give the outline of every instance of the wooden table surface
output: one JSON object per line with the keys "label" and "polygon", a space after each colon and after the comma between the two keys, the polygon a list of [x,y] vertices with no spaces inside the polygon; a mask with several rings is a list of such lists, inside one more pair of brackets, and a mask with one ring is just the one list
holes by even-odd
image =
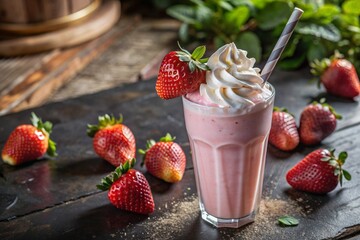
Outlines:
{"label": "wooden table surface", "polygon": [[[53,138],[57,143],[59,156],[54,159],[45,159],[16,167],[0,163],[2,176],[0,180],[0,239],[208,239],[360,239],[360,234],[360,147],[360,122],[359,103],[328,96],[308,82],[309,76],[308,69],[295,72],[275,72],[271,79],[276,89],[275,105],[287,107],[298,118],[303,107],[313,99],[326,96],[328,100],[345,119],[338,122],[337,131],[325,140],[322,145],[310,148],[301,146],[291,153],[284,153],[269,146],[265,173],[263,197],[260,210],[256,222],[239,229],[217,229],[204,222],[200,217],[193,169],[183,117],[181,98],[165,101],[157,97],[154,88],[154,79],[50,104],[0,117],[0,147],[2,148],[9,134],[18,124],[29,123],[30,112],[34,111],[45,120],[54,122]],[[92,148],[92,140],[86,136],[86,123],[96,123],[98,115],[107,113],[123,114],[125,124],[131,128],[137,140],[137,148],[144,148],[146,140],[150,138],[158,138],[168,132],[176,136],[176,141],[182,145],[187,155],[187,166],[183,180],[175,184],[168,184],[149,175],[144,168],[140,167],[140,155],[135,168],[143,172],[150,183],[156,206],[155,212],[148,216],[140,215],[116,209],[109,203],[106,193],[97,190],[95,185],[114,168],[95,154]],[[339,151],[348,151],[349,157],[345,167],[352,175],[353,179],[326,195],[314,195],[296,191],[290,188],[284,177],[287,170],[307,154],[318,147],[334,147]],[[277,225],[277,218],[285,214],[292,215],[301,221],[297,227],[284,228]]]}

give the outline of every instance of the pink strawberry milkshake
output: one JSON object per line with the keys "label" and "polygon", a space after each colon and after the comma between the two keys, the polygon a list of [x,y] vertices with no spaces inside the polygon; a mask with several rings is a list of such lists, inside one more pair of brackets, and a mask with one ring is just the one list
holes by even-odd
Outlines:
{"label": "pink strawberry milkshake", "polygon": [[209,58],[208,65],[211,70],[207,73],[206,83],[201,85],[199,91],[185,95],[183,99],[185,121],[191,148],[201,211],[203,219],[218,227],[239,227],[253,221],[258,208],[261,197],[263,179],[267,145],[268,137],[271,125],[271,120],[275,91],[269,83],[265,84],[259,74],[259,69],[254,67],[255,59],[246,57],[246,51],[237,49],[233,42],[220,48]]}

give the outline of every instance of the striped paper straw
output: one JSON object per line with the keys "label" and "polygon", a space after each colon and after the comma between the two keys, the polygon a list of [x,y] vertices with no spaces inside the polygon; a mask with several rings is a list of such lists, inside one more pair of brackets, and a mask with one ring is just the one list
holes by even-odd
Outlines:
{"label": "striped paper straw", "polygon": [[262,77],[264,81],[264,85],[269,78],[272,72],[288,42],[295,28],[295,27],[304,11],[298,8],[294,8],[294,9],[285,27],[282,32],[280,37],[277,42],[272,52],[263,69],[261,73],[261,77]]}

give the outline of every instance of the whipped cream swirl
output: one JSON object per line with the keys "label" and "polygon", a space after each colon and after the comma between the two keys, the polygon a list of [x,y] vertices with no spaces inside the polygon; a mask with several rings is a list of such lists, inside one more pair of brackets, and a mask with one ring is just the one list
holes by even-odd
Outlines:
{"label": "whipped cream swirl", "polygon": [[211,70],[207,72],[206,79],[206,84],[201,84],[200,89],[200,94],[221,107],[243,108],[253,106],[258,102],[264,101],[271,93],[269,89],[263,86],[263,79],[259,76],[260,68],[253,68],[256,60],[253,58],[248,58],[246,51],[238,49],[234,43],[230,43],[218,49],[209,59],[207,64]]}

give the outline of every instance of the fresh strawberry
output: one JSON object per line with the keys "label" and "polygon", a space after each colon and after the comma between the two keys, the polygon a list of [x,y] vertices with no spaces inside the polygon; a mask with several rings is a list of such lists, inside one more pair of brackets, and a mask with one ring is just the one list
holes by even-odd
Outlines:
{"label": "fresh strawberry", "polygon": [[301,114],[300,119],[299,132],[300,136],[300,140],[303,144],[308,145],[315,145],[320,143],[324,139],[334,132],[337,124],[337,119],[342,119],[341,115],[337,114],[334,109],[328,104],[326,104],[324,99],[321,99],[319,103],[315,101],[311,104],[305,107]]}
{"label": "fresh strawberry", "polygon": [[351,175],[345,170],[342,167],[347,157],[347,152],[341,152],[337,159],[334,155],[334,150],[319,149],[312,152],[299,162],[287,173],[286,178],[287,182],[295,189],[312,193],[322,194],[327,193],[335,189],[339,182],[342,187],[343,177],[347,180],[351,180]]}
{"label": "fresh strawberry", "polygon": [[167,54],[162,61],[159,72],[156,84],[156,89],[157,93],[161,98],[166,99],[170,99],[178,97],[190,92],[197,91],[195,90],[199,89],[200,84],[205,82],[206,76],[206,71],[208,68],[205,63],[208,59],[201,59],[204,54],[206,50],[206,46],[201,46],[195,49],[191,55],[187,50],[183,49],[179,46],[182,51],[173,51]]}
{"label": "fresh strawberry", "polygon": [[335,54],[335,56],[330,59],[324,59],[321,61],[316,60],[309,65],[312,67],[311,72],[315,75],[320,76],[320,79],[328,93],[338,96],[346,98],[354,98],[360,94],[360,84],[358,76],[355,68],[351,62],[345,59],[340,58],[339,54]]}
{"label": "fresh strawberry", "polygon": [[2,151],[2,157],[3,161],[11,165],[18,165],[22,163],[38,159],[42,157],[46,153],[50,156],[56,156],[56,144],[50,138],[50,134],[52,130],[52,123],[47,120],[44,124],[41,119],[34,114],[36,113],[32,113],[31,119],[32,125],[21,125],[17,127],[13,130],[8,138]]}
{"label": "fresh strawberry", "polygon": [[286,151],[290,151],[294,149],[298,146],[299,142],[299,137],[298,130],[296,124],[295,118],[283,108],[274,107],[274,110],[272,116],[272,123],[270,132],[269,137],[269,142],[276,147],[281,150]]}
{"label": "fresh strawberry", "polygon": [[111,203],[116,207],[120,209],[142,214],[148,214],[154,212],[155,206],[153,198],[149,184],[144,175],[140,172],[132,168],[135,163],[135,159],[131,159],[133,160],[126,161],[124,165],[121,164],[115,169],[116,170],[104,178],[103,178],[100,185],[97,185],[97,188],[104,191],[108,190],[108,197]]}
{"label": "fresh strawberry", "polygon": [[185,170],[186,162],[186,158],[185,154],[180,145],[174,142],[175,136],[174,138],[167,132],[166,136],[161,138],[159,142],[155,142],[154,140],[147,140],[147,149],[145,150],[140,149],[138,153],[144,154],[142,166],[144,163],[148,172],[154,176],[159,178],[167,182],[173,183],[181,180],[183,176]]}
{"label": "fresh strawberry", "polygon": [[98,125],[92,125],[88,124],[87,132],[88,136],[93,137],[93,146],[94,150],[99,156],[107,161],[114,166],[119,166],[119,164],[124,164],[127,160],[135,157],[136,147],[135,137],[130,129],[122,123],[123,119],[121,114],[119,119],[116,119],[114,116],[106,114],[106,115],[98,117]]}

